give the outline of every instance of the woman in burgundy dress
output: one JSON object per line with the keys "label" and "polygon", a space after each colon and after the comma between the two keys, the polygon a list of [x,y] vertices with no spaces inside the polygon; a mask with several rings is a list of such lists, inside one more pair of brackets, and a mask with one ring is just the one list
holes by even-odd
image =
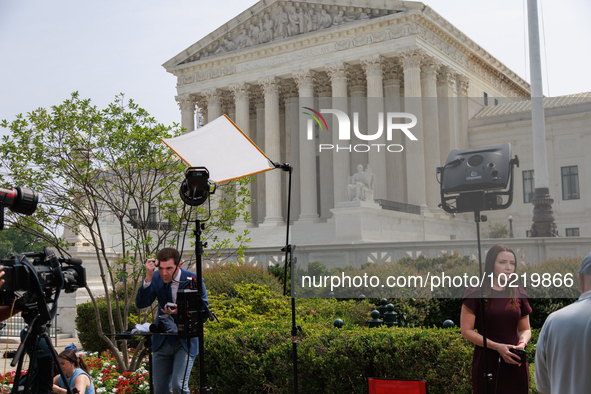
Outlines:
{"label": "woman in burgundy dress", "polygon": [[[520,287],[507,286],[514,280],[509,276],[516,271],[516,256],[512,249],[504,245],[495,245],[487,252],[485,266],[485,280],[483,286],[483,293],[486,299],[485,308],[487,347],[488,373],[492,373],[493,377],[489,384],[490,394],[527,394],[529,390],[529,372],[527,363],[520,363],[520,357],[511,352],[510,349],[525,349],[531,337],[529,315],[532,310],[529,304],[525,290]],[[485,394],[484,367],[484,356],[480,299],[480,288],[469,287],[464,294],[461,315],[461,333],[464,338],[475,344],[472,367],[473,393]],[[493,273],[492,279],[489,273]]]}

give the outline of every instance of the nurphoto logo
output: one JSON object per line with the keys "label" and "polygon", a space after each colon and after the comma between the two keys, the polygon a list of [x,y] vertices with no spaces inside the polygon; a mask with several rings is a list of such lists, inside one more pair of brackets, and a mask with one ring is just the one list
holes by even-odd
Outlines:
{"label": "nurphoto logo", "polygon": [[[319,152],[325,150],[329,150],[353,152],[367,152],[371,150],[394,152],[402,152],[404,148],[401,144],[376,143],[346,144],[345,140],[351,142],[351,122],[349,116],[345,112],[334,109],[321,109],[320,112],[308,107],[302,108],[311,112],[303,112],[303,114],[310,116],[307,123],[307,140],[314,140],[314,121],[318,125],[321,132],[328,131],[328,126],[326,120],[321,114],[332,114],[336,116],[338,141],[343,141],[343,144],[319,144]],[[353,112],[353,134],[358,140],[365,141],[376,141],[383,137],[384,129],[384,117],[386,120],[386,141],[392,141],[393,131],[402,131],[410,141],[417,141],[416,136],[409,130],[417,124],[417,120],[416,116],[410,113],[394,112],[388,112],[385,117],[383,112],[378,112],[378,128],[376,132],[372,134],[364,134],[360,131],[359,124],[359,112]],[[410,119],[410,123],[402,123],[399,119]]]}

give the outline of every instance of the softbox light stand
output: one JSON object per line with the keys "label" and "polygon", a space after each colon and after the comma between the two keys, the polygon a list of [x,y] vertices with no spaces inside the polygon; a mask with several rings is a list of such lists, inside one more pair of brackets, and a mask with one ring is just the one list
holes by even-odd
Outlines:
{"label": "softbox light stand", "polygon": [[[161,140],[189,166],[208,169],[210,180],[218,184],[280,168],[284,171],[290,171],[290,191],[291,189],[291,167],[288,163],[280,164],[275,164],[268,157],[226,114],[212,120],[202,127],[177,137]],[[202,275],[201,258],[205,244],[201,243],[200,237],[202,228],[200,222],[196,220],[196,244],[197,286],[201,286]],[[202,182],[192,182],[187,178],[186,189],[181,188],[181,198],[187,203],[186,197],[191,202],[198,202],[202,200],[198,194],[187,193],[192,183],[198,185]],[[202,334],[199,341],[200,369],[200,393],[210,392],[203,391],[205,383],[205,374],[204,365],[201,361],[204,353]],[[203,315],[199,315],[199,332],[203,330]],[[289,207],[287,228],[289,232]],[[223,155],[218,153],[224,151]]]}
{"label": "softbox light stand", "polygon": [[[486,216],[480,214],[481,211],[506,209],[512,204],[513,198],[514,174],[514,166],[519,167],[519,160],[517,156],[511,159],[512,147],[508,142],[503,145],[466,150],[452,150],[449,155],[444,166],[436,168],[439,176],[441,202],[439,206],[445,211],[453,214],[465,212],[474,212],[474,220],[476,224],[479,270],[480,277],[483,277],[480,226],[480,222],[486,222]],[[488,350],[486,328],[486,300],[481,282],[479,290],[483,344],[485,393],[490,394],[490,386],[493,376],[489,371],[487,355]],[[507,196],[507,202],[503,202],[503,196]]]}
{"label": "softbox light stand", "polygon": [[[479,290],[480,307],[481,311],[481,318],[483,342],[484,371],[485,389],[486,394],[490,394],[490,383],[493,377],[492,373],[489,372],[487,354],[488,350],[487,345],[486,320],[485,321],[486,311],[486,304],[487,300],[484,296],[482,285],[482,283]],[[474,220],[476,224],[479,268],[479,277],[483,277],[481,245],[480,226],[480,222],[486,222],[487,219],[485,215],[481,216],[479,211],[474,211]]]}
{"label": "softbox light stand", "polygon": [[[286,232],[286,244],[280,251],[285,252],[284,273],[284,296],[286,295],[287,289],[287,270],[289,265],[291,272],[291,281],[294,278],[293,271],[296,259],[293,254],[297,246],[289,244],[289,235],[290,221],[292,178],[293,167],[287,163],[275,164],[275,168],[279,168],[289,173],[288,186],[288,196]],[[292,340],[292,354],[293,376],[294,394],[298,394],[298,379],[297,346],[298,342],[297,337],[298,331],[302,331],[301,326],[297,325],[296,320],[296,311],[295,298],[292,291],[291,300],[292,324],[291,332]]]}
{"label": "softbox light stand", "polygon": [[[205,362],[204,335],[204,319],[203,312],[204,310],[202,290],[202,260],[203,248],[207,246],[207,243],[202,242],[201,236],[204,224],[202,224],[198,216],[195,221],[195,228],[194,232],[195,238],[196,277],[196,287],[198,288],[199,296],[199,303],[197,313],[197,332],[199,352],[199,378],[200,384],[199,393],[203,394],[212,393],[212,389],[210,387],[206,387]],[[190,346],[190,342],[187,338],[187,345]]]}

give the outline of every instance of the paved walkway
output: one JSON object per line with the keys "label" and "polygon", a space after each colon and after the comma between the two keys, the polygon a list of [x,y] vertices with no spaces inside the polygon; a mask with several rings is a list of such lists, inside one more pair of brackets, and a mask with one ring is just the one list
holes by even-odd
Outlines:
{"label": "paved walkway", "polygon": [[[0,337],[0,374],[4,375],[6,372],[15,371],[17,366],[11,367],[10,363],[14,360],[4,358],[5,351],[16,351],[20,343],[20,338],[16,337]],[[78,350],[83,350],[78,338],[59,338],[58,336],[57,343],[53,337],[52,340],[52,344],[54,345],[55,349],[58,354],[63,351],[65,347],[71,343],[74,343]],[[28,357],[26,357],[23,365],[23,369],[28,369]]]}

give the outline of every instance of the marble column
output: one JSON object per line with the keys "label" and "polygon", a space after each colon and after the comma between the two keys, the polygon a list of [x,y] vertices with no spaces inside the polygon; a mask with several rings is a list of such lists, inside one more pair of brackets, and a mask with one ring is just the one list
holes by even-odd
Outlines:
{"label": "marble column", "polygon": [[[350,141],[339,141],[337,130],[332,130],[332,143],[335,148],[333,155],[333,164],[334,206],[341,202],[348,201],[347,189],[348,181],[350,174],[350,152],[346,151],[336,151],[337,145],[345,143],[350,144]],[[348,98],[347,83],[348,65],[344,63],[336,63],[325,67],[331,81],[332,97],[332,108],[338,110],[348,113]]]}
{"label": "marble column", "polygon": [[[250,113],[249,90],[250,85],[245,83],[238,84],[230,85],[230,90],[234,96],[235,106],[234,104],[235,112],[235,122],[236,124],[246,136],[250,138]],[[252,204],[247,204],[244,209],[248,216],[247,220],[242,219],[237,221],[237,224],[244,224],[252,222]],[[252,188],[250,183],[246,186],[250,199],[252,195]]]}
{"label": "marble column", "polygon": [[456,139],[456,101],[457,99],[455,90],[456,82],[456,72],[452,69],[448,67],[443,67],[440,72],[438,79],[439,116],[440,134],[440,161],[443,166],[451,150],[457,148]]}
{"label": "marble column", "polygon": [[[300,213],[300,195],[299,191],[300,179],[300,160],[299,141],[300,137],[299,122],[299,94],[297,86],[293,80],[287,80],[284,85],[284,89],[288,98],[286,98],[286,123],[285,127],[287,135],[286,142],[286,162],[290,164],[293,168],[292,174],[291,203],[290,222],[298,220]],[[288,198],[288,189],[285,194]]]}
{"label": "marble column", "polygon": [[[255,103],[256,119],[256,145],[264,152],[266,152],[265,147],[265,101],[262,90],[259,88],[253,90],[253,98]],[[266,178],[267,172],[263,173],[257,174],[256,187],[257,191],[256,192],[257,215],[256,222],[260,224],[264,222],[266,211],[266,191]]]}
{"label": "marble column", "polygon": [[368,165],[374,175],[374,199],[387,199],[387,189],[388,179],[386,171],[386,146],[389,142],[386,137],[383,96],[384,96],[383,77],[383,59],[379,54],[359,59],[366,74],[367,84],[367,121],[368,128],[366,132],[367,136],[376,134],[379,129],[379,123],[381,119],[382,125],[380,137],[374,140],[364,141],[371,146],[368,157]]}
{"label": "marble column", "polygon": [[436,169],[440,164],[439,131],[438,107],[437,98],[437,73],[439,66],[434,59],[430,58],[425,60],[422,69],[421,89],[423,117],[423,130],[424,146],[427,147],[425,157],[426,201],[430,210],[436,210],[441,201],[440,194],[440,189],[435,177]]}
{"label": "marble column", "polygon": [[[330,209],[334,208],[334,192],[333,185],[334,181],[333,166],[333,155],[336,153],[332,150],[324,150],[320,152],[316,149],[319,167],[320,205],[320,219],[329,219],[332,215]],[[325,108],[332,109],[332,91],[329,77],[324,73],[317,73],[318,106],[320,110]],[[332,116],[324,116],[328,126],[327,130],[320,130],[318,144],[332,144],[332,137],[331,133],[333,121]]]}
{"label": "marble column", "polygon": [[469,114],[469,110],[468,106],[469,102],[468,94],[469,84],[469,78],[463,75],[458,75],[458,118],[459,140],[459,149],[469,149],[468,122]]}
{"label": "marble column", "polygon": [[203,93],[207,101],[207,115],[208,123],[216,119],[222,115],[221,99],[221,95],[219,89],[210,89]]}
{"label": "marble column", "polygon": [[[316,162],[316,144],[314,138],[314,133],[312,133],[312,140],[308,140],[308,133],[307,126],[309,117],[300,112],[299,119],[300,165],[300,191],[301,211],[299,219],[300,222],[309,221],[314,221],[318,218],[317,195],[317,181],[316,177],[317,173]],[[304,107],[314,108],[314,84],[315,72],[311,70],[294,72],[293,76],[299,91],[299,105],[300,109]]]}
{"label": "marble column", "polygon": [[231,91],[224,91],[222,95],[222,113],[227,115],[233,122],[236,122],[236,113],[235,100]]}
{"label": "marble column", "polygon": [[[279,90],[279,121],[280,129],[279,127],[280,143],[280,162],[284,163],[288,162],[286,158],[287,154],[286,136],[286,109],[285,94],[283,91],[282,81]],[[288,182],[288,174],[283,172],[280,177],[281,185],[281,212],[284,223],[287,218],[287,204]]]}
{"label": "marble column", "polygon": [[[388,179],[387,192],[387,199],[391,201],[401,202],[406,203],[406,182],[405,159],[406,151],[396,152],[387,155],[387,175]],[[384,74],[384,80],[385,112],[403,112],[401,97],[401,78],[400,65],[391,60],[385,61]],[[392,144],[406,145],[405,137],[403,133],[397,132],[392,135]]]}
{"label": "marble column", "polygon": [[184,95],[182,96],[176,96],[175,99],[177,102],[181,111],[181,126],[185,128],[187,133],[195,130],[195,114],[196,100],[190,95]]}
{"label": "marble column", "polygon": [[201,117],[201,123],[199,123],[199,117],[197,117],[197,122],[196,127],[198,128],[208,123],[207,116],[207,101],[206,97],[202,95],[198,95],[196,98],[197,106],[199,109],[199,114]]}
{"label": "marble column", "polygon": [[405,143],[406,155],[407,187],[407,200],[409,204],[419,205],[422,213],[427,210],[426,199],[426,186],[424,158],[425,154],[424,143],[422,114],[420,66],[424,56],[420,50],[416,49],[410,49],[400,53],[400,59],[403,67],[404,77],[405,105],[405,112],[415,115],[418,121],[411,131],[417,139],[415,142],[407,138]]}
{"label": "marble column", "polygon": [[[280,131],[279,108],[279,79],[275,77],[264,78],[258,81],[263,90],[265,105],[265,152],[270,159],[277,163],[281,163],[280,150]],[[281,202],[281,171],[277,170],[273,170],[266,173],[265,188],[266,214],[264,224],[277,224],[283,222]]]}
{"label": "marble column", "polygon": [[[251,85],[251,88],[249,92],[249,98],[250,134],[250,138],[258,147],[257,138],[257,111],[255,101],[255,96],[253,95],[253,91],[255,86]],[[264,175],[262,174],[258,174],[253,177],[255,179],[250,183],[251,201],[251,222],[254,227],[258,222],[258,204],[257,185],[259,177]]]}
{"label": "marble column", "polygon": [[[349,74],[349,84],[351,100],[350,118],[351,128],[353,128],[354,120],[354,113],[358,113],[358,124],[363,125],[367,125],[367,83],[364,71],[359,67],[351,67]],[[355,151],[354,148],[351,152],[349,175],[356,173],[360,164],[365,168],[368,163],[368,153],[363,151]],[[354,131],[351,134],[351,146],[356,146],[367,142],[356,137]]]}

